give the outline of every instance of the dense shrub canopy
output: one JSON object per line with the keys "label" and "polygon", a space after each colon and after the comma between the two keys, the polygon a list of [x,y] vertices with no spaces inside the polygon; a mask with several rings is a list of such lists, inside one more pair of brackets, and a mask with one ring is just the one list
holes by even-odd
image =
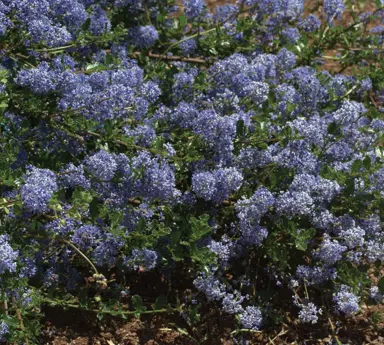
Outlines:
{"label": "dense shrub canopy", "polygon": [[[0,5],[1,88],[0,189],[0,263],[1,301],[15,306],[0,316],[0,337],[11,341],[34,342],[39,332],[37,307],[43,304],[75,305],[116,315],[148,312],[154,296],[129,295],[141,276],[160,271],[166,281],[189,281],[194,295],[183,300],[159,297],[152,311],[167,309],[195,315],[203,303],[235,317],[235,332],[254,331],[282,321],[288,312],[306,324],[357,314],[362,303],[382,303],[384,290],[384,278],[379,275],[384,260],[383,201],[384,192],[383,121],[381,110],[382,52],[382,7],[341,24],[342,14],[351,1],[324,0],[323,7],[308,14],[303,0],[247,0],[217,8],[212,15],[201,0],[185,0],[181,8],[171,1],[142,0],[1,0]],[[360,74],[339,74],[320,69],[326,49],[338,49],[341,70],[358,69]],[[19,327],[20,312],[25,324]]]}

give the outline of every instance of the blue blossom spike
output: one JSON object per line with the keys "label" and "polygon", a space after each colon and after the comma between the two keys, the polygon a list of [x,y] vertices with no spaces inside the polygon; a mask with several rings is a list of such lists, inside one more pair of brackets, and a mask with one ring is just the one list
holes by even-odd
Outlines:
{"label": "blue blossom spike", "polygon": [[148,26],[139,26],[134,28],[131,33],[134,45],[140,48],[149,48],[153,46],[157,40],[158,40],[159,36],[158,32],[155,27],[151,25],[146,25]]}
{"label": "blue blossom spike", "polygon": [[329,22],[332,22],[334,18],[341,19],[342,14],[344,11],[345,6],[343,0],[324,0],[324,11],[326,15]]}
{"label": "blue blossom spike", "polygon": [[56,180],[56,175],[51,171],[47,169],[41,169],[33,167],[29,167],[29,170],[26,175],[24,185],[20,188],[21,195],[21,199],[25,208],[33,213],[38,214],[42,214],[48,210],[48,205],[53,193],[57,191],[58,187]]}
{"label": "blue blossom spike", "polygon": [[13,250],[13,249],[8,242],[10,238],[6,235],[0,235],[0,275],[4,273],[5,272],[15,272],[16,270],[16,261],[18,258],[18,251]]}
{"label": "blue blossom spike", "polygon": [[353,293],[351,288],[350,287],[345,285],[341,285],[340,290],[336,293],[335,293],[333,297],[333,302],[334,300],[336,310],[345,314],[348,316],[352,315],[358,312],[359,310],[359,304],[360,298]]}
{"label": "blue blossom spike", "polygon": [[99,152],[91,156],[87,157],[85,163],[87,168],[93,176],[102,181],[107,181],[111,180],[114,176],[117,168],[117,164],[113,156],[109,153],[101,149]]}
{"label": "blue blossom spike", "polygon": [[256,331],[260,329],[262,325],[263,321],[262,316],[260,309],[254,306],[249,306],[245,308],[245,309],[240,315],[240,322],[243,327],[247,329],[255,330]]}

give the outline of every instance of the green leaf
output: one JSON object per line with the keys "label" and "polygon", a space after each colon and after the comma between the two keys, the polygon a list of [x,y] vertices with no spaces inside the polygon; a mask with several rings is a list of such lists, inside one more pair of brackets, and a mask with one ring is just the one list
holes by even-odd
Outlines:
{"label": "green leaf", "polygon": [[111,119],[108,119],[104,121],[104,126],[105,132],[107,136],[111,136],[113,131],[113,124]]}
{"label": "green leaf", "polygon": [[290,234],[295,237],[297,236],[297,226],[295,222],[291,221],[289,221],[288,224],[287,229],[289,233]]}
{"label": "green leaf", "polygon": [[155,310],[158,310],[164,308],[167,304],[167,297],[164,295],[160,295],[156,300],[154,304],[152,304],[152,308]]}
{"label": "green leaf", "polygon": [[203,264],[201,265],[206,266],[214,263],[215,257],[215,255],[209,248],[205,247],[197,247],[196,245],[192,245],[191,248],[191,253],[190,258],[191,256],[192,261],[198,264]]}
{"label": "green leaf", "polygon": [[93,219],[97,218],[99,214],[99,206],[98,199],[94,197],[90,204],[90,214],[92,218]]}
{"label": "green leaf", "polygon": [[144,306],[142,298],[138,295],[133,295],[131,299],[132,301],[132,305],[135,311],[137,311],[138,312],[134,315],[137,317],[139,317],[142,312],[147,310],[147,308],[148,307]]}
{"label": "green leaf", "polygon": [[352,263],[350,262],[339,262],[337,269],[338,276],[341,282],[354,288],[359,290],[363,286],[367,286],[371,284],[371,282],[366,273],[369,267],[365,266],[357,267]]}
{"label": "green leaf", "polygon": [[194,242],[200,239],[209,234],[212,230],[210,226],[208,224],[209,216],[207,215],[203,215],[198,218],[193,217],[192,216],[190,220],[191,228],[192,232],[190,238]]}
{"label": "green leaf", "polygon": [[382,277],[378,282],[378,287],[381,294],[384,294],[384,277]]}
{"label": "green leaf", "polygon": [[196,304],[198,305],[193,305],[189,306],[188,311],[188,315],[192,323],[196,323],[200,321],[200,315],[199,310],[201,306],[200,304]]}
{"label": "green leaf", "polygon": [[183,27],[186,25],[187,25],[187,20],[186,16],[183,15],[179,16],[179,18],[180,26]]}
{"label": "green leaf", "polygon": [[164,22],[165,18],[164,15],[160,14],[158,16],[157,14],[156,20],[158,24],[159,22],[159,24],[163,22]]}
{"label": "green leaf", "polygon": [[4,179],[3,184],[7,186],[14,186],[15,184],[15,183],[14,179],[10,178],[11,179],[5,180]]}
{"label": "green leaf", "polygon": [[383,7],[382,0],[375,0],[375,5],[376,3],[377,8],[382,8]]}
{"label": "green leaf", "polygon": [[93,198],[90,192],[86,191],[84,191],[77,189],[73,194],[73,201],[76,202],[84,203],[89,204],[93,199]]}
{"label": "green leaf", "polygon": [[173,246],[167,246],[168,249],[171,254],[173,260],[177,262],[182,261],[185,257],[185,251],[181,246],[177,246],[171,247]]}
{"label": "green leaf", "polygon": [[105,63],[107,66],[113,63],[113,56],[111,54],[107,54],[105,59]]}
{"label": "green leaf", "polygon": [[303,251],[307,250],[308,245],[307,245],[306,241],[299,239],[295,241],[295,245],[298,250]]}
{"label": "green leaf", "polygon": [[23,206],[21,201],[18,201],[14,203],[13,207],[13,211],[15,215],[21,215],[23,211]]}
{"label": "green leaf", "polygon": [[330,123],[327,129],[327,133],[329,134],[336,135],[338,131],[338,126],[335,122],[331,122],[333,123]]}
{"label": "green leaf", "polygon": [[368,171],[371,167],[371,160],[369,156],[368,156],[364,158],[363,163],[364,166]]}
{"label": "green leaf", "polygon": [[295,245],[297,249],[303,251],[307,250],[308,246],[307,242],[316,235],[316,231],[314,228],[310,228],[308,229],[304,229],[300,231],[297,233],[297,237],[295,241]]}
{"label": "green leaf", "polygon": [[299,233],[299,237],[306,240],[312,239],[316,234],[316,230],[314,228],[310,228],[308,229],[303,230]]}
{"label": "green leaf", "polygon": [[352,177],[350,178],[346,181],[346,186],[345,191],[346,195],[352,195],[354,193],[355,187],[355,179]]}
{"label": "green leaf", "polygon": [[276,187],[278,181],[277,180],[277,175],[276,171],[272,171],[268,176],[269,181],[271,189],[274,189],[272,188]]}
{"label": "green leaf", "polygon": [[83,23],[82,28],[82,30],[86,31],[86,29],[87,31],[89,27],[91,23],[91,22],[90,18],[86,18],[88,19]]}
{"label": "green leaf", "polygon": [[236,132],[237,136],[241,136],[240,137],[244,136],[245,132],[244,120],[240,119],[242,120],[237,121],[236,128]]}
{"label": "green leaf", "polygon": [[360,171],[363,166],[363,162],[361,160],[357,160],[352,164],[351,171],[354,173],[356,173]]}
{"label": "green leaf", "polygon": [[89,65],[87,65],[86,70],[87,71],[97,70],[100,66],[100,63],[97,62]]}

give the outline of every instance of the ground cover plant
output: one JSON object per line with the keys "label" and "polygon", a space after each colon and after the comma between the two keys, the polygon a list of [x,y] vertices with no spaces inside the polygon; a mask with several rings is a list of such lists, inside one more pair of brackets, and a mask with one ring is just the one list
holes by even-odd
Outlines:
{"label": "ground cover plant", "polygon": [[[205,312],[231,318],[231,342],[253,344],[252,335],[289,323],[329,325],[333,343],[342,344],[336,330],[361,312],[363,306],[384,303],[384,233],[382,225],[384,214],[383,56],[384,8],[379,0],[371,12],[356,12],[356,1],[240,0],[235,4],[217,7],[214,13],[209,12],[202,0],[169,1],[143,0],[1,0],[0,5],[0,108],[1,126],[0,149],[0,341],[22,344],[39,344],[42,310],[45,306],[88,311],[102,317],[126,317],[148,314],[178,314],[184,319],[188,336],[196,343],[213,344],[210,332],[194,332]],[[337,60],[341,72],[332,74],[321,68],[326,60]],[[341,22],[344,10],[353,14],[348,22]],[[142,281],[150,277],[152,288],[142,289]],[[381,323],[379,312],[371,321]]]}

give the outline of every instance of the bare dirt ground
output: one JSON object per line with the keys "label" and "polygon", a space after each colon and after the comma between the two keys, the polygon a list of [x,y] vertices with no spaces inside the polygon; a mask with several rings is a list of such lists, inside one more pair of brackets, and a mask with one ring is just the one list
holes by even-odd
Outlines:
{"label": "bare dirt ground", "polygon": [[[47,321],[40,339],[40,344],[65,345],[196,345],[231,345],[235,343],[231,334],[233,320],[223,315],[211,315],[207,318],[195,329],[190,329],[179,315],[167,315],[152,317],[131,318],[127,320],[108,318],[99,321],[94,314],[52,309],[45,309]],[[249,345],[255,344],[296,345],[321,345],[328,344],[332,339],[332,331],[330,327],[321,327],[302,325],[293,320],[290,324],[284,324],[277,329],[268,329],[252,335],[246,335],[246,339],[250,341]],[[371,317],[375,312],[379,311],[379,307],[370,307],[354,318],[344,321],[342,327],[335,326],[338,339],[342,344],[355,345],[384,345],[384,322],[372,323]]]}

